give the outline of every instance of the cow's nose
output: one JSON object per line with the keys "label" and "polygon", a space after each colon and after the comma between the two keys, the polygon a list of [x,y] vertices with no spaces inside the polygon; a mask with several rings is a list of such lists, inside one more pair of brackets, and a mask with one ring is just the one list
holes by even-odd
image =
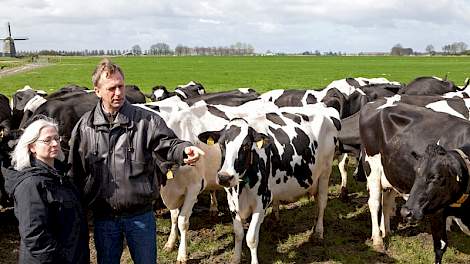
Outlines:
{"label": "cow's nose", "polygon": [[402,207],[400,211],[400,212],[402,216],[402,217],[407,218],[411,218],[412,214],[411,210],[407,209],[409,208],[403,207]]}
{"label": "cow's nose", "polygon": [[219,174],[218,172],[218,180],[220,185],[225,186],[230,186],[230,182],[233,180],[234,176],[224,172],[220,172]]}

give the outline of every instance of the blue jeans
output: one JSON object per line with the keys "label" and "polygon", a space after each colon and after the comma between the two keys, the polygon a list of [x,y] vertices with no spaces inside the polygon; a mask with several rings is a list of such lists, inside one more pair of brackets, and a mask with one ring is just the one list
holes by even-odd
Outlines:
{"label": "blue jeans", "polygon": [[94,238],[97,255],[97,260],[98,264],[119,264],[123,249],[123,240],[125,235],[132,259],[135,264],[156,264],[156,226],[154,213],[150,211],[143,214],[127,217],[120,217],[103,220],[99,219],[94,221]]}

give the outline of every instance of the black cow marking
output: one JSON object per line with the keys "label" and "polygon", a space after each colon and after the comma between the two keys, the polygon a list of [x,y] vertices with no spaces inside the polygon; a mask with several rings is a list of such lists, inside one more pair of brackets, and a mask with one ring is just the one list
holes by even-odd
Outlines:
{"label": "black cow marking", "polygon": [[333,117],[330,117],[333,122],[334,125],[339,132],[341,129],[341,122],[337,119]]}
{"label": "black cow marking", "polygon": [[282,126],[286,126],[286,124],[278,114],[274,113],[267,113],[266,115],[266,119],[267,119],[272,122],[278,125]]}
{"label": "black cow marking", "polygon": [[361,86],[357,80],[353,78],[346,78],[345,81],[350,85],[356,88],[359,88]]}
{"label": "black cow marking", "polygon": [[226,115],[224,112],[217,108],[211,105],[207,105],[208,112],[215,116],[222,118],[229,121],[230,120]]}
{"label": "black cow marking", "polygon": [[311,176],[311,171],[308,164],[314,164],[315,162],[313,154],[311,150],[308,146],[310,145],[310,140],[306,133],[299,128],[295,128],[297,136],[292,139],[292,144],[293,144],[298,155],[301,155],[302,157],[301,163],[294,166],[294,176],[298,181],[300,186],[307,188],[313,183]]}
{"label": "black cow marking", "polygon": [[285,117],[290,119],[294,121],[295,123],[300,124],[301,122],[301,117],[298,115],[290,113],[284,112],[281,113],[285,116]]}
{"label": "black cow marking", "polygon": [[293,173],[292,167],[289,163],[293,160],[294,152],[294,148],[291,144],[290,139],[287,133],[283,130],[281,128],[277,129],[270,127],[269,128],[273,134],[276,139],[281,145],[284,151],[281,157],[277,148],[273,145],[271,149],[272,153],[271,163],[272,165],[272,175],[276,175],[276,170],[285,171],[287,175],[292,175]]}
{"label": "black cow marking", "polygon": [[461,114],[467,119],[469,118],[469,113],[468,109],[465,104],[464,102],[460,101],[449,100],[448,102],[447,100],[447,104],[453,109],[457,112]]}
{"label": "black cow marking", "polygon": [[314,95],[310,94],[309,93],[306,99],[306,103],[309,104],[313,104],[317,103],[317,100]]}

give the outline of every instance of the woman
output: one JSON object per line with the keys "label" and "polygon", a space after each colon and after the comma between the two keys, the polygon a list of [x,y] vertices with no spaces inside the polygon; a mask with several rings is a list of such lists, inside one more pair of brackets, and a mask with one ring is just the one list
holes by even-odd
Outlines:
{"label": "woman", "polygon": [[31,123],[25,130],[12,154],[12,163],[13,167],[8,170],[6,176],[6,190],[14,199],[14,211],[19,223],[19,230],[21,238],[19,257],[19,263],[89,263],[88,233],[86,220],[83,213],[78,195],[78,192],[66,175],[65,164],[60,161],[64,158],[60,146],[60,139],[57,125],[50,121],[44,119],[40,119]]}

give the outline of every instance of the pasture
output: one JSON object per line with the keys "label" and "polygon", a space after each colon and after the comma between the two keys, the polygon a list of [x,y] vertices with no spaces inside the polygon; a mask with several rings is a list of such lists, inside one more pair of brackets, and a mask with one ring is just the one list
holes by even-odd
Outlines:
{"label": "pasture", "polygon": [[[191,80],[201,82],[209,92],[213,92],[242,87],[254,88],[259,92],[282,88],[311,88],[319,89],[324,87],[334,80],[349,77],[383,77],[388,79],[407,83],[419,76],[435,76],[442,77],[447,76],[458,85],[463,85],[465,78],[469,76],[470,61],[468,57],[343,57],[290,56],[252,57],[150,57],[117,57],[112,59],[124,69],[127,84],[135,84],[148,93],[153,86],[160,84],[164,85],[171,90],[179,84],[184,84]],[[95,66],[99,61],[100,57],[54,57],[49,60],[54,64],[24,73],[0,78],[0,91],[9,96],[18,89],[23,87],[27,84],[36,89],[42,89],[50,92],[69,84],[76,84],[91,88],[91,75]]]}
{"label": "pasture", "polygon": [[[251,87],[260,92],[281,88],[310,88],[320,89],[334,80],[349,77],[381,77],[406,83],[419,76],[446,76],[458,85],[462,86],[470,68],[469,57],[285,57],[119,57],[112,59],[123,68],[127,83],[137,85],[146,93],[155,85],[162,84],[172,90],[175,86],[193,80],[201,82],[209,92],[221,91],[239,87]],[[340,179],[336,166],[330,181],[329,199],[325,214],[325,238],[322,243],[308,239],[313,225],[315,203],[307,197],[298,202],[282,206],[280,214],[281,222],[276,225],[267,217],[261,228],[258,252],[260,263],[432,263],[434,258],[430,229],[425,223],[409,224],[403,221],[399,215],[393,219],[392,237],[387,242],[389,250],[384,254],[373,251],[369,239],[371,232],[370,216],[367,204],[368,195],[365,183],[349,178],[350,202],[343,202],[339,200]],[[189,245],[189,263],[228,263],[233,253],[233,238],[232,223],[224,192],[219,192],[219,217],[212,220],[208,215],[209,199],[207,194],[201,196],[191,219]],[[76,84],[91,87],[91,74],[100,57],[54,57],[53,64],[24,73],[0,78],[0,93],[10,96],[18,89],[27,85],[50,92],[68,84]],[[2,263],[15,263],[19,240],[12,210],[0,211],[0,258]],[[449,234],[449,247],[444,257],[444,263],[470,263],[470,238],[455,228]],[[177,252],[164,252],[163,247],[170,231],[169,211],[162,210],[157,213],[158,253],[158,263],[175,263]],[[244,244],[242,263],[249,263],[250,255],[248,248]],[[122,259],[122,263],[133,263],[127,250]]]}

